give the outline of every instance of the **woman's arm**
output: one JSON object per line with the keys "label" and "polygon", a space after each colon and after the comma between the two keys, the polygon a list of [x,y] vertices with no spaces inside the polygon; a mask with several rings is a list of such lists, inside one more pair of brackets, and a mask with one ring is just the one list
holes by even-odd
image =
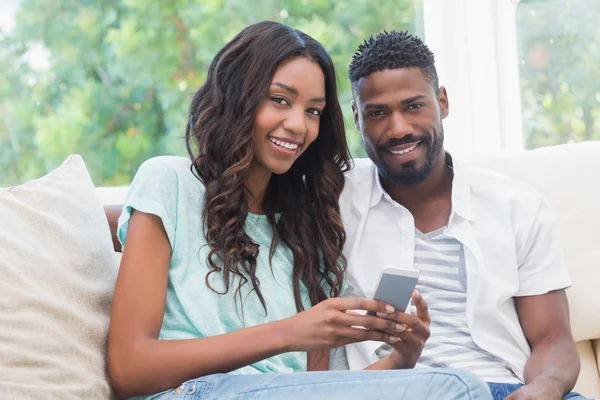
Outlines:
{"label": "woman's arm", "polygon": [[329,370],[330,352],[328,349],[323,351],[315,351],[307,353],[307,371],[325,371]]}
{"label": "woman's arm", "polygon": [[108,356],[110,380],[117,394],[121,397],[155,393],[178,386],[185,381],[209,374],[231,371],[283,352],[290,351],[280,332],[285,329],[283,320],[208,338],[172,341],[158,340],[164,312],[171,248],[160,219],[156,216],[134,211],[129,224],[127,241],[116,285],[113,302],[109,335]]}

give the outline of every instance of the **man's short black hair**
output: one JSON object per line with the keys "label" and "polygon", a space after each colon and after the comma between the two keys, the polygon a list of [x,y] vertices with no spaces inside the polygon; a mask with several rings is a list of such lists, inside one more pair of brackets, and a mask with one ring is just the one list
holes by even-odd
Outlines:
{"label": "man's short black hair", "polygon": [[394,31],[388,32],[384,31],[374,37],[372,36],[359,46],[352,58],[348,72],[354,94],[356,83],[362,78],[376,72],[388,69],[411,68],[420,68],[424,76],[431,84],[436,92],[440,88],[436,69],[434,55],[419,37],[411,35],[406,31],[400,32]]}

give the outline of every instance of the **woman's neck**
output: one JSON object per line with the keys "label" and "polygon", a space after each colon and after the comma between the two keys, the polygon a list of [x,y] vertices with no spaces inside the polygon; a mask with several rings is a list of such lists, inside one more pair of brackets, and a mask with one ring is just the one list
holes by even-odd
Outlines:
{"label": "woman's neck", "polygon": [[255,214],[264,214],[263,203],[272,173],[265,168],[264,167],[253,164],[248,174],[245,184],[247,190],[246,195],[248,203],[249,212]]}

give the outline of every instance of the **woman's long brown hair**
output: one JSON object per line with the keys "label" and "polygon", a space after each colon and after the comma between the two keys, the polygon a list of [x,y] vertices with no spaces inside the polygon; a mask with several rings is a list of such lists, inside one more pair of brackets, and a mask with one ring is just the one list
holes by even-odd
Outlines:
{"label": "woman's long brown hair", "polygon": [[344,185],[343,172],[349,168],[350,157],[345,135],[343,117],[337,96],[336,79],[333,62],[321,44],[302,32],[274,22],[261,22],[248,27],[241,32],[216,55],[209,69],[206,81],[194,95],[190,111],[190,123],[186,131],[186,141],[188,152],[193,160],[192,169],[206,187],[202,214],[205,225],[205,233],[210,252],[207,262],[210,270],[206,277],[206,283],[212,289],[208,279],[212,273],[221,273],[227,293],[233,277],[241,279],[235,294],[241,296],[241,288],[250,281],[266,312],[266,305],[256,274],[259,246],[245,233],[245,222],[248,215],[248,206],[245,183],[254,155],[252,144],[252,124],[259,105],[267,95],[275,70],[285,61],[294,57],[306,57],[318,63],[325,76],[326,109],[321,117],[318,137],[295,162],[289,171],[281,175],[273,174],[268,184],[263,208],[273,229],[273,239],[270,250],[270,261],[280,241],[290,248],[294,258],[293,275],[293,289],[297,311],[304,309],[300,293],[300,281],[304,282],[308,290],[310,302],[314,305],[327,298],[323,285],[326,281],[331,297],[340,296],[346,264],[342,251],[346,239],[340,215],[338,200]]}

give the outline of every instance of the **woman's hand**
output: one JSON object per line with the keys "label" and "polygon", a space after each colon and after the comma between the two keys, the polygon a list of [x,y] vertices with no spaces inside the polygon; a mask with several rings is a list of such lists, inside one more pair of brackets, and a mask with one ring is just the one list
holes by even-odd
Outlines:
{"label": "woman's hand", "polygon": [[[311,308],[285,320],[286,328],[286,336],[290,338],[289,351],[311,351],[326,350],[348,344],[369,340],[385,342],[393,345],[397,343],[400,332],[395,330],[396,322],[382,317],[385,316],[394,315],[394,308],[380,301],[363,298],[334,298],[326,300]],[[380,314],[378,316],[361,315],[350,310],[364,310]]]}

